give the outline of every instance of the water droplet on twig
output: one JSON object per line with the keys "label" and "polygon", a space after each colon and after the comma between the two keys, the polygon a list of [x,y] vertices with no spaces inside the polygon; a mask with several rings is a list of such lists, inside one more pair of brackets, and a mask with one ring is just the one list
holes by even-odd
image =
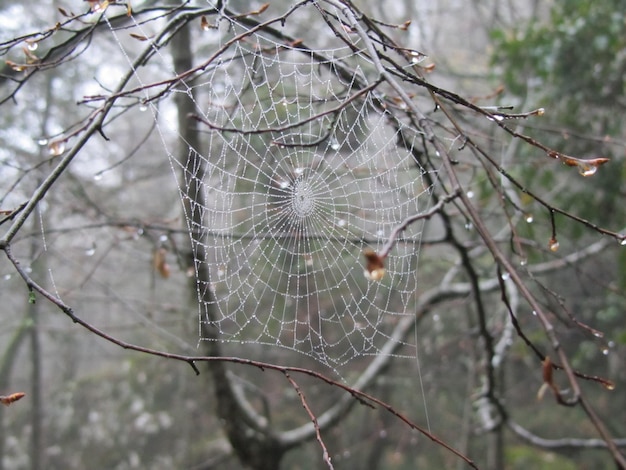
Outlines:
{"label": "water droplet on twig", "polygon": [[60,140],[62,141],[54,141],[49,143],[48,146],[48,151],[51,156],[58,156],[62,154],[65,150],[65,141]]}
{"label": "water droplet on twig", "polygon": [[607,381],[603,383],[603,386],[608,390],[612,391],[615,389],[615,385],[614,383],[610,381]]}
{"label": "water droplet on twig", "polygon": [[423,61],[427,56],[424,54],[418,51],[411,51],[410,55],[411,57],[411,63],[413,64],[417,64]]}
{"label": "water droplet on twig", "polygon": [[557,242],[556,238],[552,237],[549,242],[549,249],[553,252],[554,252],[558,251],[559,247],[560,246],[558,240]]}
{"label": "water droplet on twig", "polygon": [[206,16],[203,15],[201,18],[201,29],[204,31],[208,31],[212,29],[217,29],[215,26],[211,25],[206,17]]}
{"label": "water droplet on twig", "polygon": [[579,172],[581,175],[586,177],[594,175],[597,171],[598,167],[593,165],[589,165],[583,164],[582,163],[577,167],[579,168]]}

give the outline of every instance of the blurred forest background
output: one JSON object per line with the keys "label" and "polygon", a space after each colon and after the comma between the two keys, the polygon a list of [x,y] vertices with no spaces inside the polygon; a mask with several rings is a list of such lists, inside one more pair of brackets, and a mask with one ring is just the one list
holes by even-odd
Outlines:
{"label": "blurred forest background", "polygon": [[[404,48],[422,51],[436,68],[425,71],[427,81],[482,106],[514,106],[513,114],[544,108],[543,116],[509,121],[510,128],[566,155],[611,159],[587,178],[498,128],[493,122],[464,109],[455,114],[457,121],[522,188],[500,181],[497,167],[459,149],[463,189],[543,307],[573,368],[601,381],[579,379],[581,390],[622,453],[626,447],[626,256],[623,235],[626,231],[626,131],[626,3],[622,0],[550,2],[519,0],[361,1],[354,3],[366,16],[390,25],[411,24],[388,32]],[[265,468],[310,469],[329,467],[297,391],[303,391],[317,417],[347,397],[355,403],[333,422],[319,426],[333,466],[338,469],[468,468],[469,464],[383,410],[362,406],[350,394],[312,376],[299,377],[297,389],[279,373],[238,364],[216,372],[199,364],[198,376],[183,362],[123,349],[79,326],[39,294],[30,292],[8,257],[0,256],[0,394],[26,392],[24,399],[0,409],[0,469],[180,469],[243,468],[241,453],[216,395],[223,377],[253,410],[241,416],[263,417],[268,423],[251,428],[264,452],[280,447]],[[528,341],[548,352],[553,344],[529,306],[511,289],[508,307],[494,279],[499,271],[463,207],[451,205],[447,215],[425,221],[417,279],[419,296],[444,284],[452,286],[447,299],[435,299],[417,315],[413,327],[418,359],[393,357],[368,381],[366,390],[485,469],[613,469],[618,461],[580,406],[558,406],[550,389],[538,400],[542,384],[553,385]],[[143,103],[128,101],[99,133],[94,133],[10,241],[12,253],[29,276],[71,308],[82,320],[123,341],[159,351],[194,356],[214,354],[200,338],[196,286],[180,189],[164,147],[175,148],[184,130],[157,131],[154,117]],[[110,22],[100,21],[99,1],[28,1],[0,3],[0,124],[0,235],[5,240],[15,215],[78,138],[64,139],[87,120],[96,106],[82,100],[114,89],[130,64],[123,50],[142,50],[152,38],[138,37],[124,5],[107,5]],[[340,377],[311,357],[268,346],[228,344],[222,354],[312,370],[351,386],[373,359],[361,356],[347,365]],[[200,62],[222,45],[219,34],[207,33],[199,15],[158,54],[181,73],[187,60]],[[206,2],[134,1],[128,6],[138,23],[160,14],[164,18],[211,7]],[[312,49],[331,43],[334,34],[318,16],[302,14],[297,24],[286,22],[286,31]],[[83,29],[89,31],[73,50],[22,83],[21,63],[35,60]],[[249,16],[260,21],[284,13],[294,2],[274,0],[265,11]],[[261,9],[263,2],[229,1],[226,10],[243,13]],[[181,98],[171,95],[160,104],[183,123]],[[139,70],[146,82],[166,77],[156,64]],[[267,427],[283,431],[308,425],[308,431],[299,435],[264,433]],[[553,370],[564,395],[572,392],[564,373]],[[512,308],[526,337],[521,339],[509,319]],[[482,281],[480,303],[466,286]],[[454,244],[441,238],[448,228],[455,233]],[[219,16],[218,10],[204,15],[213,24]],[[165,23],[146,23],[156,34]],[[84,13],[65,28],[54,26]],[[558,225],[558,241],[553,239],[553,221]]]}

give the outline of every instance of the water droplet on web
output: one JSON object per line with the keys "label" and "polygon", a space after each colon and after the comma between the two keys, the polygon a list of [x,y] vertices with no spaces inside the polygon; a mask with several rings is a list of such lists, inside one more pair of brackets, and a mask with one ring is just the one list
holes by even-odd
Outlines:
{"label": "water droplet on web", "polygon": [[376,235],[379,237],[383,237],[384,235],[384,230],[381,229],[376,232]]}
{"label": "water droplet on web", "polygon": [[103,174],[99,172],[100,173],[96,173],[93,177],[94,181],[98,181],[102,180]]}
{"label": "water droplet on web", "polygon": [[63,141],[54,141],[49,143],[48,147],[48,151],[51,156],[58,156],[62,154],[65,150],[65,142]]}
{"label": "water droplet on web", "polygon": [[470,190],[471,191],[467,191],[466,196],[471,199],[472,198],[473,198],[475,194],[474,193],[474,192]]}
{"label": "water droplet on web", "polygon": [[534,310],[533,309],[532,314],[533,316],[537,316],[537,312]]}
{"label": "water droplet on web", "polygon": [[471,222],[470,223],[469,221],[465,223],[464,228],[468,231],[472,230],[473,226]]}
{"label": "water droplet on web", "polygon": [[337,221],[337,225],[340,227],[344,227],[346,224],[346,220],[344,219],[340,219]]}
{"label": "water droplet on web", "polygon": [[506,272],[502,274],[501,277],[502,280],[508,280],[510,278],[510,274],[507,272]]}
{"label": "water droplet on web", "polygon": [[11,274],[5,274],[3,277],[4,280],[10,280],[12,276]]}
{"label": "water droplet on web", "polygon": [[164,234],[162,234],[161,236],[160,234],[159,241],[162,243],[167,241],[168,240],[168,236]]}
{"label": "water droplet on web", "polygon": [[520,261],[520,266],[526,266],[528,262],[528,260],[526,258],[522,258]]}
{"label": "water droplet on web", "polygon": [[331,141],[330,145],[331,149],[336,151],[337,150],[340,148],[340,145],[336,138],[332,138]]}
{"label": "water droplet on web", "polygon": [[96,248],[94,244],[93,246],[85,250],[85,255],[89,257],[93,256],[96,252]]}
{"label": "water droplet on web", "polygon": [[555,238],[551,238],[549,242],[549,249],[553,252],[554,252],[558,251],[559,247],[560,246],[558,241]]}
{"label": "water droplet on web", "polygon": [[609,352],[609,348],[605,346],[606,347],[602,347],[601,350],[603,355],[608,356]]}
{"label": "water droplet on web", "polygon": [[294,169],[294,174],[297,176],[301,176],[304,172],[304,168],[300,167],[298,167]]}
{"label": "water droplet on web", "polygon": [[532,223],[534,220],[534,218],[532,214],[527,214],[525,218],[525,221],[528,223]]}
{"label": "water droplet on web", "polygon": [[46,138],[41,138],[37,140],[37,144],[41,146],[46,146],[48,143],[48,139]]}

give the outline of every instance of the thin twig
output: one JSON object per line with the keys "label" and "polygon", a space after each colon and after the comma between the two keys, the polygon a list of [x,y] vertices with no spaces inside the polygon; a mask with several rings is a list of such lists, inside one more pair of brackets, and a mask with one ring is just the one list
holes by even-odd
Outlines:
{"label": "thin twig", "polygon": [[316,434],[316,438],[320,445],[323,451],[322,456],[324,461],[327,465],[330,470],[334,469],[331,460],[329,453],[321,436],[321,432],[315,415],[312,411],[302,391],[295,380],[293,379],[287,371],[285,371],[284,374],[287,379],[290,383],[298,395],[300,399],[301,403],[303,407],[306,411],[310,418],[314,426]]}
{"label": "thin twig", "polygon": [[408,228],[408,226],[420,220],[432,218],[431,217],[441,211],[445,204],[460,196],[460,191],[458,188],[457,190],[447,195],[441,199],[427,211],[408,217],[393,229],[388,238],[385,244],[378,253],[379,257],[383,258],[387,257],[402,232]]}

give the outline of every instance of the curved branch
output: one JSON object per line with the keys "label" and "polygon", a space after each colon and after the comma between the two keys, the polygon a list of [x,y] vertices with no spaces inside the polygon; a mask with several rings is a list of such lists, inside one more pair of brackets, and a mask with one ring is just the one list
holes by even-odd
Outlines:
{"label": "curved branch", "polygon": [[[565,438],[555,439],[549,439],[543,438],[531,432],[514,421],[509,420],[505,423],[516,435],[525,441],[534,446],[559,452],[571,452],[572,450],[593,449],[606,449],[609,447],[606,441],[599,439]],[[612,440],[613,445],[617,447],[626,447],[626,438]]]}

